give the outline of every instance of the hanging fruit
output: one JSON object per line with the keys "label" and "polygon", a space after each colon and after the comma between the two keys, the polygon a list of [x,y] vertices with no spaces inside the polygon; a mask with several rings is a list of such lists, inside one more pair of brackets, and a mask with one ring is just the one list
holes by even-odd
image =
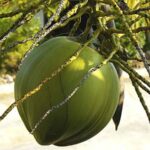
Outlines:
{"label": "hanging fruit", "polygon": [[[52,144],[60,146],[66,146],[82,142],[92,137],[102,130],[112,118],[118,104],[119,92],[119,80],[114,66],[110,63],[104,65],[99,69],[93,72],[81,86],[77,92],[66,103],[64,100],[76,87],[80,81],[85,75],[89,69],[101,63],[104,59],[95,50],[88,47],[84,47],[78,57],[77,57],[53,78],[43,85],[43,87],[35,94],[27,98],[24,102],[17,106],[20,115],[25,125],[30,133],[34,129],[33,135],[38,143],[44,145]],[[81,44],[72,40],[68,37],[57,37],[51,39],[32,50],[23,61],[19,71],[18,71],[15,82],[15,97],[16,101],[22,98],[25,94],[29,92],[41,83],[45,78],[50,76],[55,71],[81,47]],[[60,103],[64,104],[53,110],[45,119],[40,122],[39,126],[35,129],[35,126],[47,111]]]}

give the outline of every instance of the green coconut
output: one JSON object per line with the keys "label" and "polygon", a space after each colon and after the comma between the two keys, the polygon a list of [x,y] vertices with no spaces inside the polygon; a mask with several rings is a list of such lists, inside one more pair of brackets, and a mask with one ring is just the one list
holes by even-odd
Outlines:
{"label": "green coconut", "polygon": [[[106,126],[113,116],[118,104],[119,94],[119,80],[114,66],[110,63],[104,65],[99,69],[92,73],[75,94],[64,104],[51,112],[39,125],[33,133],[33,135],[38,143],[42,145],[47,145],[52,144],[60,146],[65,146],[80,143],[92,137],[102,130]],[[36,124],[47,111],[53,107],[63,102],[66,97],[70,94],[82,79],[89,69],[101,63],[104,59],[95,50],[85,46],[78,57],[74,60],[53,78],[43,85],[43,87],[35,94],[27,98],[24,102],[17,106],[20,115],[25,125],[30,133]],[[22,98],[24,95],[32,90],[47,77],[48,77],[70,58],[81,46],[81,44],[72,40],[68,37],[57,37],[49,40],[32,50],[23,61],[19,71],[18,71],[15,82],[15,97],[16,101]]]}

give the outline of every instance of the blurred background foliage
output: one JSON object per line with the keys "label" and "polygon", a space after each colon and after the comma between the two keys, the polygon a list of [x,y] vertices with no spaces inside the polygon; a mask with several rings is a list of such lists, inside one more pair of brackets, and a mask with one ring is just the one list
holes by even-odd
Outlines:
{"label": "blurred background foliage", "polygon": [[[0,73],[12,73],[16,72],[18,64],[19,64],[21,59],[26,52],[28,50],[32,43],[32,41],[29,41],[23,44],[20,44],[11,49],[9,49],[7,53],[2,53],[4,54],[0,55]],[[16,41],[21,41],[33,36],[33,35],[39,31],[40,26],[40,22],[38,17],[33,17],[31,20],[20,27],[14,32],[13,32],[7,40],[3,43],[2,48],[6,48],[7,50],[7,47]],[[29,7],[29,5],[33,5],[37,0],[32,1],[26,0],[13,0],[11,1],[3,4],[5,5],[4,9],[2,9],[1,8],[0,13],[7,13],[12,11],[13,10],[18,10],[18,8],[23,9],[23,10],[27,8],[25,7]],[[1,35],[9,29],[18,18],[21,15],[16,15],[16,16],[0,19],[0,35]]]}
{"label": "blurred background foliage", "polygon": [[[5,52],[1,55],[0,56],[0,74],[12,74],[16,73],[17,70],[20,62],[23,57],[32,44],[33,42],[32,40],[28,40],[27,42],[19,44],[12,48],[8,48],[12,45],[11,44],[16,42],[17,41],[22,41],[33,37],[47,21],[51,14],[55,13],[57,7],[59,2],[58,0],[52,0],[47,3],[42,10],[42,11],[37,12],[31,20],[22,25],[14,32],[10,35],[10,37],[5,40],[2,45],[0,45],[3,50],[4,48],[6,52]],[[37,4],[41,0],[32,0],[34,1],[28,0],[13,0],[9,1],[7,0],[3,0],[0,2],[0,6],[4,6],[2,7],[5,8],[0,10],[0,14],[7,13],[14,11],[20,10],[25,11],[31,6],[33,6]],[[0,35],[3,35],[6,31],[10,29],[10,28],[21,15],[17,14],[12,17],[4,18],[0,19]]]}

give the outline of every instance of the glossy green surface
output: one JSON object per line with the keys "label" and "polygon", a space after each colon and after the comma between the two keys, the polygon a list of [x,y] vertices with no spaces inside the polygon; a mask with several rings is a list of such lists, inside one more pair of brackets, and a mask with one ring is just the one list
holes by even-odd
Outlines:
{"label": "glossy green surface", "polygon": [[[102,130],[107,124],[112,117],[115,111],[116,107],[118,103],[119,91],[119,84],[118,77],[114,68],[112,64],[107,64],[100,69],[91,74],[78,91],[68,102],[48,115],[48,117],[41,123],[37,129],[33,134],[38,143],[43,145],[52,144],[63,146],[79,143],[86,140],[90,138]],[[78,57],[62,71],[51,80],[45,84],[41,90],[29,98],[18,106],[18,110],[21,117],[25,125],[30,132],[38,121],[45,113],[49,109],[53,106],[58,104],[64,100],[64,98],[68,96],[91,67],[95,66],[101,62],[102,62],[102,58],[97,52],[90,48],[86,46],[82,51]],[[17,74],[15,84],[15,99],[17,100],[23,97],[24,93],[25,94],[34,88],[45,78],[49,76],[62,64],[80,47],[79,43],[72,41],[65,37],[59,37],[48,40],[48,41],[32,50],[24,60],[18,73]]]}

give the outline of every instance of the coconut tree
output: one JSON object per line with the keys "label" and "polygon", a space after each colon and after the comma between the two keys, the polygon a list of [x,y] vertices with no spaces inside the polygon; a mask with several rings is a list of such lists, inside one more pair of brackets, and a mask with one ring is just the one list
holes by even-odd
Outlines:
{"label": "coconut tree", "polygon": [[[5,61],[5,55],[8,55],[10,51],[13,52],[21,46],[26,53],[22,59],[20,65],[16,68],[20,68],[17,75],[15,84],[16,88],[15,92],[16,96],[16,101],[1,115],[0,119],[3,120],[14,107],[17,107],[22,118],[28,130],[38,139],[36,136],[45,138],[41,140],[36,140],[41,144],[45,144],[68,145],[77,143],[85,140],[93,136],[103,128],[108,123],[105,123],[113,117],[114,122],[117,128],[120,120],[122,108],[122,96],[115,104],[115,108],[112,100],[101,113],[103,115],[98,119],[102,119],[102,128],[97,128],[97,120],[94,119],[95,124],[87,124],[78,130],[76,122],[74,127],[71,123],[60,132],[65,132],[66,130],[67,135],[61,136],[57,139],[54,135],[47,135],[47,132],[42,132],[41,126],[45,124],[46,126],[45,130],[48,129],[47,122],[53,122],[53,120],[58,119],[58,124],[61,111],[64,106],[71,109],[70,114],[73,110],[73,108],[69,107],[69,100],[71,101],[76,94],[78,95],[83,86],[95,72],[103,69],[103,66],[113,63],[118,71],[121,69],[128,73],[129,76],[149,121],[150,121],[150,112],[145,100],[141,92],[141,88],[150,95],[150,81],[136,72],[132,64],[135,60],[137,63],[142,62],[143,66],[146,70],[149,77],[150,77],[149,57],[150,33],[150,2],[146,0],[135,0],[131,1],[125,0],[55,0],[41,0],[31,1],[27,0],[21,1],[12,1],[2,0],[0,3],[0,7],[4,7],[0,14],[0,21],[4,24],[2,30],[0,32],[0,45],[1,63]],[[80,76],[73,88],[69,88],[61,101],[57,101],[57,96],[62,94],[61,93],[54,95],[54,100],[56,97],[56,100],[46,111],[44,105],[41,101],[41,109],[39,109],[39,105],[35,105],[33,97],[39,95],[42,91],[43,99],[45,99],[48,92],[45,88],[49,82],[50,87],[52,82],[60,75],[64,73],[67,68],[79,57],[79,59],[85,49],[91,49],[88,51],[93,51],[102,58],[98,64],[96,63],[92,66],[85,71],[83,76]],[[47,69],[40,75],[35,78],[31,78],[28,82],[33,84],[27,84],[28,77],[36,76],[36,72],[32,72],[32,68],[37,71],[44,68],[50,62],[45,62],[46,54],[44,55],[44,51],[46,51],[48,56],[52,57],[50,65],[55,59],[57,64],[50,66],[51,73],[47,73]],[[39,11],[43,12],[44,19],[42,28],[34,25],[33,21],[36,15]],[[50,49],[58,50],[57,45],[61,45],[62,49],[60,53],[49,54],[46,47],[51,47]],[[75,51],[66,58],[64,55],[70,52],[61,53],[63,50],[69,49],[73,51],[75,47]],[[113,98],[112,94],[117,94],[116,99],[119,99],[118,90],[114,92],[112,87],[112,92],[108,93],[108,96]],[[89,60],[92,56],[90,53],[85,60],[85,65],[88,66]],[[65,74],[68,79],[65,85],[72,84],[69,74]],[[107,76],[112,80],[114,75],[108,74],[102,77],[108,81]],[[106,113],[110,107],[111,104],[113,109],[110,116]],[[80,102],[81,106],[76,104],[76,109],[81,109],[82,104],[82,100]],[[109,86],[104,90],[107,93],[112,85],[108,83]],[[55,111],[60,112],[55,116],[49,117]],[[79,75],[79,71],[74,71],[75,76]],[[44,115],[35,115],[35,118],[31,115],[39,113]],[[20,35],[25,29],[25,34],[20,37]],[[69,47],[67,43],[72,43],[72,48]],[[52,88],[56,88],[56,84],[54,82]],[[64,59],[64,61],[59,64],[59,60]],[[38,69],[36,68],[38,63],[40,64]],[[61,88],[63,89],[60,84],[57,88]],[[84,136],[86,133],[91,136]],[[56,130],[61,126],[56,126]],[[82,93],[79,97],[82,99]],[[40,132],[35,134],[36,130]],[[67,45],[66,49],[62,48]],[[80,64],[77,69],[81,68]],[[46,76],[42,76],[46,72]],[[42,61],[42,56],[45,61]],[[116,86],[118,81],[116,79]],[[56,39],[59,41],[55,42]],[[59,40],[64,39],[60,42]],[[79,48],[76,47],[78,44]],[[35,119],[37,116],[38,120]],[[51,137],[49,142],[49,137]],[[40,96],[37,99],[42,97]]]}

